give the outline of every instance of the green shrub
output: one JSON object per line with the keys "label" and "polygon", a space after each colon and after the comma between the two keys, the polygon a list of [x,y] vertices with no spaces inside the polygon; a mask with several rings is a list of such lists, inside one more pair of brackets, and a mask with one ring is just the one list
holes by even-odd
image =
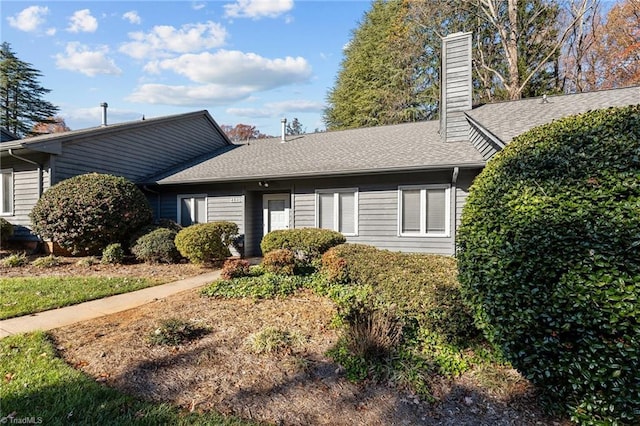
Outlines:
{"label": "green shrub", "polygon": [[161,321],[160,325],[149,336],[149,342],[154,345],[164,345],[175,346],[189,342],[205,335],[209,330],[205,327],[201,327],[194,324],[190,321],[177,318],[171,318]]}
{"label": "green shrub", "polygon": [[[343,244],[330,249],[323,257],[322,274],[328,279],[333,279],[335,284],[349,283],[331,291],[343,305],[342,310],[346,316],[357,313],[366,308],[393,307],[408,326],[412,324],[441,335],[450,342],[464,342],[477,336],[477,330],[474,326],[471,313],[463,301],[456,275],[456,261],[452,257],[433,255],[406,254],[380,250],[370,246],[353,244]],[[359,286],[360,290],[351,289],[355,286]]]}
{"label": "green shrub", "polygon": [[163,228],[175,231],[176,234],[184,228],[176,222],[172,220],[163,218],[158,220],[151,224],[147,224],[133,231],[130,236],[128,240],[128,248],[131,249],[137,242],[139,238],[152,232],[158,229]]}
{"label": "green shrub", "polygon": [[121,244],[119,243],[111,243],[103,250],[102,255],[101,263],[106,264],[120,264],[124,261],[125,254]]}
{"label": "green shrub", "polygon": [[0,247],[4,245],[8,240],[12,235],[13,237],[14,230],[13,226],[9,221],[5,219],[0,217]]}
{"label": "green shrub", "polygon": [[313,228],[303,228],[299,229],[290,229],[273,231],[264,236],[261,242],[261,248],[263,255],[277,249],[287,249],[293,251],[298,259],[306,263],[310,263],[319,258],[330,248],[346,241],[345,237],[340,233],[332,230]]}
{"label": "green shrub", "polygon": [[29,262],[25,253],[15,253],[3,258],[0,262],[0,264],[5,267],[18,267],[26,265]]}
{"label": "green shrub", "polygon": [[76,265],[84,267],[88,267],[96,264],[100,262],[99,261],[95,256],[87,256],[89,257],[84,257],[77,260]]}
{"label": "green shrub", "polygon": [[241,277],[228,280],[221,279],[214,282],[202,289],[201,294],[209,297],[224,298],[241,298],[250,297],[259,299],[289,296],[299,289],[312,286],[314,276],[301,276],[295,275],[291,276],[266,273],[262,275]]}
{"label": "green shrub", "polygon": [[261,264],[264,270],[275,274],[288,275],[293,275],[295,270],[296,262],[296,258],[293,251],[286,249],[275,249],[265,254]]}
{"label": "green shrub", "polygon": [[60,261],[59,258],[52,254],[47,256],[41,257],[39,257],[32,262],[32,265],[39,268],[49,268],[54,267],[60,265]]}
{"label": "green shrub", "polygon": [[176,235],[175,244],[181,255],[194,263],[204,263],[223,260],[232,255],[229,249],[230,245],[238,234],[238,228],[235,223],[221,221],[223,222],[214,222],[192,225],[183,229]]}
{"label": "green shrub", "polygon": [[152,221],[152,212],[144,195],[135,185],[124,178],[104,174],[92,173],[67,179],[49,188],[36,203],[30,214],[34,232],[43,238],[54,241],[75,255],[99,254],[107,245],[113,242],[126,243],[129,236],[133,231]]}
{"label": "green shrub", "polygon": [[227,280],[238,278],[250,275],[250,264],[247,260],[241,259],[230,259],[225,261],[221,273],[221,278]]}
{"label": "green shrub", "polygon": [[517,138],[490,162],[474,182],[465,206],[458,240],[460,277],[464,293],[475,314],[476,321],[491,341],[501,348],[506,358],[541,390],[548,408],[569,413],[575,421],[587,424],[639,424],[640,418],[640,250],[640,105],[595,111],[557,121],[530,131]]}
{"label": "green shrub", "polygon": [[145,262],[166,263],[176,263],[181,257],[174,242],[177,232],[173,230],[165,228],[158,228],[138,238],[135,244],[131,247],[131,251],[137,260]]}

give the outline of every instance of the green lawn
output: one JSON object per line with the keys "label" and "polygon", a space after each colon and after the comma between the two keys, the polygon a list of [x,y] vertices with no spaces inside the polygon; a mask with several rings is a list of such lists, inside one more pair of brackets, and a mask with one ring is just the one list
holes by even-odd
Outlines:
{"label": "green lawn", "polygon": [[0,371],[2,383],[0,387],[0,422],[7,422],[6,416],[11,416],[13,422],[28,419],[33,423],[48,425],[64,425],[71,424],[98,425],[230,425],[246,426],[254,424],[237,419],[224,417],[215,413],[199,414],[183,412],[167,404],[156,404],[139,400],[98,383],[83,373],[70,367],[56,355],[54,347],[45,334],[40,332],[10,336],[0,340]]}
{"label": "green lawn", "polygon": [[157,284],[157,282],[141,278],[113,277],[12,277],[0,279],[0,319],[4,319],[43,311],[71,305],[111,295],[129,292]]}

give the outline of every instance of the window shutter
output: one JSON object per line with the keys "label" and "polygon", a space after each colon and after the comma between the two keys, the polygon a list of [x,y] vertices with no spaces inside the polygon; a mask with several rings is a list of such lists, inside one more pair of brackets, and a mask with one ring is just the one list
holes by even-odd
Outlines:
{"label": "window shutter", "polygon": [[13,183],[12,179],[13,177],[11,172],[3,172],[1,176],[2,180],[0,183],[0,189],[1,201],[0,212],[5,213],[11,213],[13,209],[12,210],[13,198]]}
{"label": "window shutter", "polygon": [[188,226],[192,224],[191,213],[191,198],[182,198],[180,203],[181,207],[180,226]]}
{"label": "window shutter", "polygon": [[327,229],[334,229],[334,193],[318,193],[319,210],[319,217],[318,224],[320,228]]}
{"label": "window shutter", "polygon": [[445,215],[446,207],[445,203],[446,201],[446,189],[429,189],[427,192],[427,203],[426,226],[427,233],[436,232],[445,232],[446,228],[446,219]]}
{"label": "window shutter", "polygon": [[206,198],[197,198],[193,199],[195,206],[194,219],[194,223],[206,223]]}
{"label": "window shutter", "polygon": [[344,193],[339,193],[339,232],[350,234],[355,234],[355,194],[352,192],[346,192]]}
{"label": "window shutter", "polygon": [[402,227],[401,229],[402,233],[420,233],[420,189],[414,190],[402,190]]}

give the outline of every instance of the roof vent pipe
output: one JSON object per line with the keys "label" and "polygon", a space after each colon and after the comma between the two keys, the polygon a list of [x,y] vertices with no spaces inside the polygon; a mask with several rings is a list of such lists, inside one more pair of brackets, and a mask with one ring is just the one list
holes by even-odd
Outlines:
{"label": "roof vent pipe", "polygon": [[286,118],[282,118],[281,121],[281,143],[284,143],[286,140],[286,126],[287,120]]}
{"label": "roof vent pipe", "polygon": [[107,109],[108,105],[106,102],[102,102],[100,105],[102,109],[102,126],[107,126]]}

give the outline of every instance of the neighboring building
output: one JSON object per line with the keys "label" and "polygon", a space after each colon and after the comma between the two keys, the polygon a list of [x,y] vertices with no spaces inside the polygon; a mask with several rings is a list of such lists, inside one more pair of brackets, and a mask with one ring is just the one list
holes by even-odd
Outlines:
{"label": "neighboring building", "polygon": [[258,255],[261,237],[272,229],[318,227],[339,230],[350,241],[392,250],[454,254],[457,227],[469,188],[488,160],[516,136],[534,127],[562,117],[596,109],[640,103],[640,87],[489,104],[472,109],[471,66],[471,36],[459,33],[445,38],[443,46],[443,76],[441,121],[432,121],[249,141],[241,144],[232,144],[206,111],[1,143],[3,214],[20,229],[19,238],[28,237],[28,213],[42,191],[64,178],[92,171],[124,176],[138,184],[147,194],[157,217],[173,219],[185,225],[197,222],[228,220],[237,223],[244,238],[246,255]]}

